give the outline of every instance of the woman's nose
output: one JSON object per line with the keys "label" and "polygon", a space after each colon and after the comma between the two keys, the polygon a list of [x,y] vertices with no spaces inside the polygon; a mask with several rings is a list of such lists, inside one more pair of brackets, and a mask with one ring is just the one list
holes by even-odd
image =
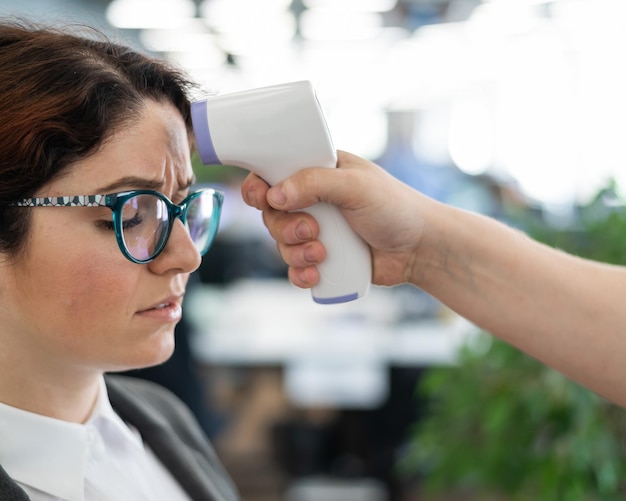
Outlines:
{"label": "woman's nose", "polygon": [[179,218],[176,218],[173,225],[168,241],[160,255],[148,264],[157,272],[161,273],[170,269],[177,269],[185,273],[190,273],[196,270],[200,265],[202,259],[191,237],[188,229]]}

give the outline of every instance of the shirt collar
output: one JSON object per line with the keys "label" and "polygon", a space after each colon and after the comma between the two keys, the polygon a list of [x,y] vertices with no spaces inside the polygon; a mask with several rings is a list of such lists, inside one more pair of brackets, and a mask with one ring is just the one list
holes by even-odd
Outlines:
{"label": "shirt collar", "polygon": [[119,452],[126,450],[130,447],[142,447],[141,438],[127,427],[111,407],[103,378],[101,378],[97,401],[91,416],[85,424],[72,423],[36,414],[0,403],[0,464],[14,480],[57,497],[71,501],[84,501],[84,466],[89,444],[89,434],[96,431],[102,435],[107,446]]}
{"label": "shirt collar", "polygon": [[134,449],[143,449],[143,442],[138,432],[127,425],[112,408],[104,379],[103,377],[100,382],[100,389],[94,410],[91,416],[86,423],[86,427],[95,427],[102,437],[106,445],[110,452],[117,453],[131,452]]}

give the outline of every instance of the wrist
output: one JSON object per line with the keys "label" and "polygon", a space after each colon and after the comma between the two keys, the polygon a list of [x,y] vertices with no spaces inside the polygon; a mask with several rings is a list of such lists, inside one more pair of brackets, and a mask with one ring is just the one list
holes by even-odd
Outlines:
{"label": "wrist", "polygon": [[463,252],[458,249],[458,240],[460,236],[460,228],[455,228],[462,218],[459,210],[423,196],[423,202],[418,209],[422,217],[422,224],[419,234],[419,239],[413,250],[407,259],[405,277],[406,281],[429,292],[438,283],[442,282],[442,272],[447,278],[451,278],[465,268],[463,264]]}

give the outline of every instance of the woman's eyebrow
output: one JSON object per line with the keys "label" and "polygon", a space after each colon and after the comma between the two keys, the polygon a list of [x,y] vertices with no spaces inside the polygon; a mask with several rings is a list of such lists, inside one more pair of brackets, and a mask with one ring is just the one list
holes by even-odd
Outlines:
{"label": "woman's eyebrow", "polygon": [[115,181],[98,189],[98,194],[105,194],[114,192],[123,189],[146,189],[157,190],[161,189],[164,185],[163,181],[149,179],[133,176],[126,176]]}

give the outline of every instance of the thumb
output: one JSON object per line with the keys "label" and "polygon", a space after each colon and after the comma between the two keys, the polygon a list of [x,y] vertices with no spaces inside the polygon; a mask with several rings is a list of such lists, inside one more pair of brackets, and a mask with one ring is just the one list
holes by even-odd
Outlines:
{"label": "thumb", "polygon": [[273,208],[284,211],[294,211],[304,209],[319,202],[329,203],[345,210],[356,210],[372,204],[384,204],[385,200],[383,191],[378,188],[395,184],[389,181],[390,175],[376,164],[350,153],[338,150],[338,160],[336,168],[311,167],[299,171],[271,188],[267,195],[267,201]]}
{"label": "thumb", "polygon": [[339,204],[336,187],[341,185],[340,181],[335,176],[339,175],[338,169],[320,168],[308,168],[299,171],[271,188],[267,194],[267,200],[273,208],[284,211],[291,211],[303,209],[320,202]]}

